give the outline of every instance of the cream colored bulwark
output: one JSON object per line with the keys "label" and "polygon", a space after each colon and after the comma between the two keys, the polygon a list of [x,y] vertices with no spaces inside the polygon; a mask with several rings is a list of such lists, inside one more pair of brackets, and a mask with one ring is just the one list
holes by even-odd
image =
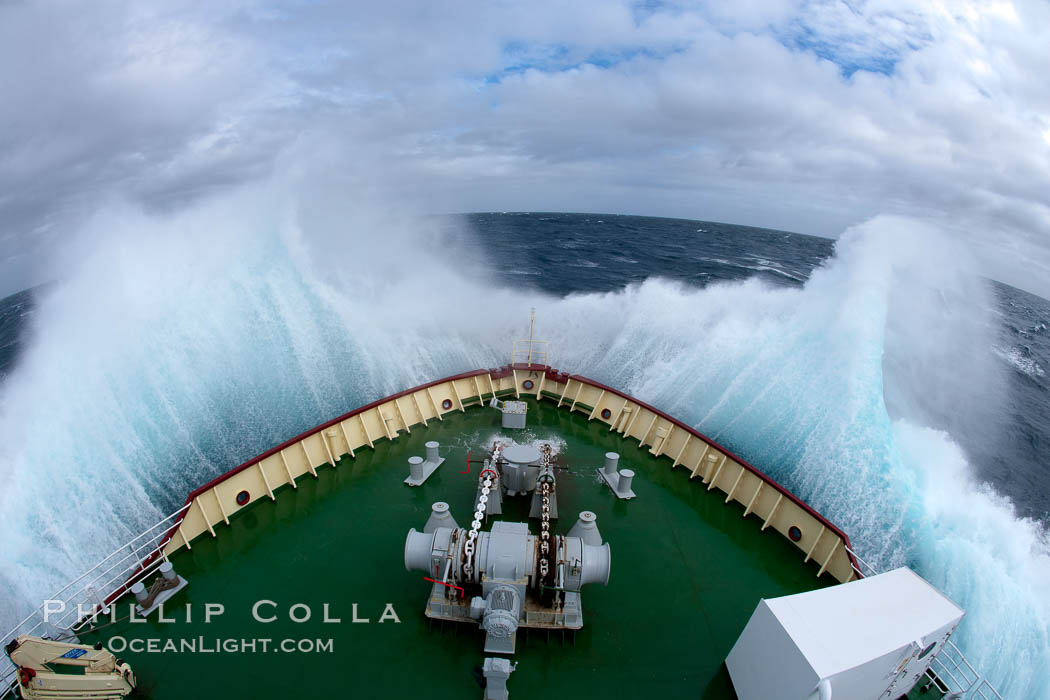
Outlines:
{"label": "cream colored bulwark", "polygon": [[[584,411],[589,419],[609,424],[609,429],[648,447],[655,458],[668,460],[672,468],[682,467],[709,490],[717,489],[742,505],[745,517],[752,515],[762,521],[762,529],[772,528],[794,543],[804,554],[805,561],[814,560],[819,566],[819,574],[826,572],[843,583],[856,576],[843,539],[773,482],[762,478],[689,429],[619,393],[576,376],[568,378],[538,369],[517,367],[494,376],[482,370],[411,391],[347,416],[333,425],[315,431],[239,471],[235,471],[197,495],[164,550],[165,557],[204,534],[215,536],[215,527],[260,498],[276,498],[281,487],[290,486],[307,474],[316,477],[316,468],[374,444],[375,440],[396,438],[418,424],[424,428],[429,421],[440,420],[451,411],[464,411],[468,404],[482,404],[481,397],[513,390],[515,395],[550,400],[571,411]],[[249,495],[245,503],[237,503],[237,496],[244,491]]]}
{"label": "cream colored bulwark", "polygon": [[[487,373],[481,372],[479,382],[473,376],[450,380],[389,399],[360,412],[355,413],[324,429],[319,429],[238,471],[233,472],[211,487],[197,494],[186,513],[164,548],[164,555],[168,556],[184,546],[192,548],[192,540],[204,534],[215,536],[214,528],[221,523],[228,524],[231,516],[261,498],[277,499],[279,489],[286,486],[296,487],[295,481],[307,475],[316,477],[316,469],[373,444],[378,439],[395,439],[417,425],[425,427],[429,421],[438,420],[449,411],[464,411],[466,402],[477,402],[480,395],[512,387],[502,379],[489,380]],[[246,492],[247,500],[238,504],[237,495]]]}
{"label": "cream colored bulwark", "polygon": [[[655,457],[668,459],[673,467],[683,467],[690,471],[691,478],[700,477],[708,490],[717,489],[726,494],[726,503],[736,501],[744,507],[743,518],[753,515],[762,521],[762,529],[772,528],[793,543],[804,553],[804,561],[814,560],[819,565],[818,576],[826,572],[842,583],[857,577],[842,538],[806,509],[797,504],[786,491],[730,458],[715,446],[674,422],[620,394],[589,383],[586,379],[574,375],[566,381],[545,380],[541,400],[556,394],[558,405],[569,410],[586,410],[589,420],[599,420],[609,425],[611,429],[648,447]],[[521,394],[528,393],[520,384],[527,376],[519,370],[516,374]],[[792,538],[793,533],[801,535],[797,541]]]}

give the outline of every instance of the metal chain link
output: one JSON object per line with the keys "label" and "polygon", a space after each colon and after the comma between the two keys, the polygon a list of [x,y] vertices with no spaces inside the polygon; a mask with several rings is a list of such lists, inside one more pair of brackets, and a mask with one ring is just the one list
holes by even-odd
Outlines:
{"label": "metal chain link", "polygon": [[[474,555],[479,531],[485,514],[493,482],[491,477],[486,476],[482,483],[481,495],[479,497],[470,530],[467,535],[467,540],[464,546],[465,561],[463,567],[464,576],[470,577],[473,572]],[[494,466],[499,460],[503,445],[497,441],[493,444],[492,463]]]}
{"label": "metal chain link", "polygon": [[[541,484],[541,542],[540,546],[541,554],[539,565],[540,578],[546,578],[550,569],[550,551],[551,541],[550,522],[551,482],[545,479]],[[541,471],[546,474],[550,471],[551,447],[548,443],[542,447],[543,466]]]}

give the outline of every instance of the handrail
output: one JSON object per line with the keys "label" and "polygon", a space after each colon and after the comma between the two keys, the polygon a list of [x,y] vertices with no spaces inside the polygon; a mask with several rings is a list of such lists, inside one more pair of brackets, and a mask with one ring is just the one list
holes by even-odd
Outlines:
{"label": "handrail", "polygon": [[[983,678],[973,665],[968,661],[962,651],[949,638],[930,662],[930,668],[943,685],[948,687],[949,692],[959,693],[958,697],[973,700],[1002,700],[1002,696],[987,679]],[[846,547],[847,551],[862,565],[868,569],[871,575],[877,575],[878,571],[860,557],[850,548]],[[860,575],[864,575],[855,565],[854,570]]]}
{"label": "handrail", "polygon": [[49,600],[55,600],[73,585],[78,582],[104,564],[110,559],[125,548],[133,544],[166,522],[179,515],[191,505],[187,503],[176,511],[160,521],[130,541],[116,549],[93,567],[68,583],[64,587],[53,594]]}
{"label": "handrail", "polygon": [[982,700],[1003,700],[1001,695],[999,693],[986,679],[982,679],[971,694],[971,698],[979,698]]}
{"label": "handrail", "polygon": [[[949,639],[942,649],[931,661],[931,669],[936,663],[938,668],[933,669],[937,676],[947,686],[950,692],[960,693],[959,697],[964,697],[974,700],[1002,700],[1002,696],[987,679],[983,678],[973,665],[968,661],[960,649]],[[946,677],[951,679],[954,684],[947,682]]]}
{"label": "handrail", "polygon": [[[119,572],[109,578],[99,586],[105,592],[110,585],[120,580],[121,584],[108,593],[98,593],[97,606],[104,610],[114,592],[128,587],[128,585],[144,577],[163,562],[163,557],[150,558],[163,551],[164,543],[160,543],[153,548],[147,556],[141,559],[134,558],[134,552],[127,554],[135,560]],[[76,617],[70,626],[65,624],[71,613],[79,616],[81,610],[68,607],[55,626],[73,631],[80,626]],[[98,592],[92,584],[80,589],[76,595],[83,594],[87,596],[93,591]],[[94,583],[116,566],[116,564],[91,582]]]}
{"label": "handrail", "polygon": [[[167,539],[158,544],[152,540],[148,540],[139,546],[132,548],[108,568],[76,592],[75,597],[96,587],[101,579],[130,558],[134,558],[134,563],[127,566],[115,575],[106,580],[101,586],[104,590],[117,579],[137,568],[142,568],[154,561],[155,555],[162,552]],[[187,504],[165,518],[128,543],[117,549],[96,566],[74,581],[77,582],[93,571],[98,569],[110,559],[139,540],[143,537],[182,513],[189,508]],[[152,544],[152,548],[145,557],[137,558],[138,553]],[[112,592],[102,595],[103,606],[107,601]],[[153,534],[153,539],[166,533]],[[71,584],[67,585],[60,593],[68,589]],[[51,600],[58,599],[56,594]]]}
{"label": "handrail", "polygon": [[[171,537],[169,524],[185,513],[191,504],[186,504],[116,549],[93,566],[60,588],[0,638],[5,642],[20,634],[35,634],[47,626],[73,634],[78,626],[79,614],[83,605],[88,602],[95,608],[104,609],[117,592],[123,592],[132,582],[145,576],[163,561],[163,549]],[[47,605],[56,601],[61,602],[64,607],[62,611],[54,611],[60,617],[52,620]],[[13,672],[13,669],[0,676],[0,687]],[[25,629],[36,616],[40,618],[32,627]],[[68,592],[79,584],[74,593]],[[70,615],[78,616],[70,622]],[[111,573],[120,566],[116,574]],[[140,556],[146,550],[146,556]]]}
{"label": "handrail", "polygon": [[[855,551],[849,546],[845,544],[844,548],[855,560],[866,568],[870,573],[870,575],[877,575],[879,572],[872,566],[855,553]],[[861,577],[867,575],[855,566],[852,566],[853,570]]]}

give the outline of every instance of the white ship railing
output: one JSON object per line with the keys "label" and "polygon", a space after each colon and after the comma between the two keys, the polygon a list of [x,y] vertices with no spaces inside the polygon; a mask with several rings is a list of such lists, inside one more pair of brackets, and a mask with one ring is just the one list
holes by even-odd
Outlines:
{"label": "white ship railing", "polygon": [[984,700],[1002,700],[1002,696],[977,671],[968,661],[955,644],[949,640],[931,662],[931,667],[944,686],[948,686],[950,692],[960,692],[969,694],[962,697]]}
{"label": "white ship railing", "polygon": [[512,352],[512,362],[515,363],[548,365],[548,341],[540,341],[539,340],[520,340],[514,341]]}
{"label": "white ship railing", "polygon": [[539,364],[548,365],[548,341],[537,340],[533,338],[535,314],[535,309],[531,309],[529,338],[525,340],[515,340],[512,347],[511,359],[512,363]]}
{"label": "white ship railing", "polygon": [[[969,700],[1002,700],[1002,696],[975,668],[966,658],[960,650],[949,638],[931,661],[929,668],[936,677],[921,681],[920,684],[930,682],[939,684],[942,690],[946,689],[945,697]],[[867,574],[855,565],[850,564],[859,576],[876,575],[880,573],[847,546],[846,551],[850,553],[856,561],[867,570]]]}
{"label": "white ship railing", "polygon": [[[41,605],[0,638],[0,643],[6,645],[18,635],[28,634],[53,638],[75,639],[76,633],[93,613],[110,614],[109,606],[135,583],[145,578],[166,560],[164,549],[179,519],[192,504],[188,503],[116,550],[46,599]],[[0,672],[0,699],[4,696],[12,683],[17,669],[12,665]]]}

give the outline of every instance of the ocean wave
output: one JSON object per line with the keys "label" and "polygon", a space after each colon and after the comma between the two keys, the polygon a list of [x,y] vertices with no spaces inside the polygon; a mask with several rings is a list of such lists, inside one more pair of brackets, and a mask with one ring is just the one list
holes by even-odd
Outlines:
{"label": "ocean wave", "polygon": [[1041,334],[1047,332],[1047,327],[1045,323],[1040,323],[1027,328],[1021,328],[1015,329],[1017,333],[1025,337]]}
{"label": "ocean wave", "polygon": [[[885,397],[892,388],[905,408],[911,395],[938,395],[958,368],[939,354],[946,347],[971,347],[920,319],[901,330],[909,304],[938,311],[946,304],[967,313],[942,313],[940,325],[965,322],[985,308],[955,287],[944,251],[915,248],[931,236],[904,220],[880,219],[846,233],[833,256],[801,286],[774,288],[755,279],[697,289],[655,278],[614,292],[557,297],[505,289],[459,271],[476,248],[436,247],[429,232],[379,211],[372,219],[334,195],[324,216],[305,222],[287,200],[252,192],[162,219],[121,211],[98,215],[84,233],[94,254],[67,266],[72,275],[42,299],[25,359],[0,390],[0,462],[6,487],[0,505],[1,628],[66,581],[181,502],[187,490],[313,424],[397,390],[456,372],[506,362],[506,340],[526,332],[529,307],[538,309],[538,335],[550,340],[561,369],[587,374],[663,407],[740,451],[850,533],[860,554],[882,568],[909,564],[968,610],[957,641],[1008,697],[1045,697],[1050,681],[1046,539],[1038,524],[1015,517],[1006,501],[971,477],[968,463],[949,435],[930,429],[919,412],[890,415]],[[886,358],[921,371],[883,372]]]}
{"label": "ocean wave", "polygon": [[1016,370],[1031,378],[1038,378],[1045,377],[1045,371],[1030,354],[1025,352],[1023,348],[1012,347],[1010,348],[1002,348],[998,346],[993,346],[993,352],[1005,361]]}
{"label": "ocean wave", "polygon": [[766,272],[782,276],[797,282],[804,282],[805,278],[787,271],[778,264],[763,260],[755,259],[755,262],[760,264],[750,265],[721,258],[711,258],[705,257],[699,259],[708,262],[712,262],[729,267],[744,270],[748,270],[760,272]]}

